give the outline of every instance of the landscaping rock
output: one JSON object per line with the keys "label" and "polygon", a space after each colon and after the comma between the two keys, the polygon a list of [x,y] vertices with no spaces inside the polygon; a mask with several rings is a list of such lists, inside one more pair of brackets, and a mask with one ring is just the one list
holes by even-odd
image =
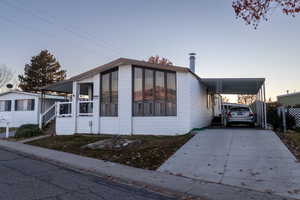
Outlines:
{"label": "landscaping rock", "polygon": [[118,138],[110,138],[112,139],[108,139],[102,140],[92,143],[82,146],[82,148],[98,149],[107,150],[113,150],[126,148],[141,144],[141,140],[133,140]]}

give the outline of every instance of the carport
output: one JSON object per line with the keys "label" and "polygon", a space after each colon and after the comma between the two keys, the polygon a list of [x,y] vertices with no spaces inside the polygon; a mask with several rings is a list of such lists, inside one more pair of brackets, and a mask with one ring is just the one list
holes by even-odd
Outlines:
{"label": "carport", "polygon": [[202,78],[201,80],[207,87],[209,93],[221,95],[221,94],[228,95],[226,94],[245,95],[256,95],[256,100],[254,106],[254,110],[257,115],[257,122],[259,126],[263,128],[267,128],[266,104],[266,95],[265,82],[265,78]]}

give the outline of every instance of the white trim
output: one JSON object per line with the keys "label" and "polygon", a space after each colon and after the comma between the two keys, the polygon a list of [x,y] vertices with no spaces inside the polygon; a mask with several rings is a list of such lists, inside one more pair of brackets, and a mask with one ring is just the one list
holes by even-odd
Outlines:
{"label": "white trim", "polygon": [[93,116],[94,114],[94,106],[92,112],[90,113],[80,113],[80,104],[83,103],[92,103],[93,107],[94,101],[92,100],[88,100],[90,101],[78,101],[77,105],[78,107],[78,112],[77,116]]}
{"label": "white trim", "polygon": [[[41,93],[33,93],[21,91],[15,90],[10,90],[12,91],[8,91],[6,92],[0,93],[0,96],[3,96],[11,93],[20,94],[28,95],[41,98]],[[66,98],[64,96],[52,95],[47,94],[46,96],[45,94],[45,99],[62,99]]]}
{"label": "white trim", "polygon": [[[57,116],[60,117],[72,117],[72,102],[57,102]],[[71,104],[71,113],[69,114],[60,114],[60,111],[59,113],[60,109],[60,105],[62,105],[63,104]]]}

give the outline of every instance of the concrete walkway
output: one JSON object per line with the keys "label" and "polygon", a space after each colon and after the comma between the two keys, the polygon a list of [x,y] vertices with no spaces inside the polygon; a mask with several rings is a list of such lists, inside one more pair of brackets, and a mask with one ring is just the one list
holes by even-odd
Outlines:
{"label": "concrete walkway", "polygon": [[159,171],[180,175],[191,178],[252,189],[260,191],[271,192],[284,196],[288,196],[300,199],[300,164],[296,162],[295,158],[277,136],[274,132],[267,130],[243,129],[208,129],[200,132],[187,143],[159,168]]}

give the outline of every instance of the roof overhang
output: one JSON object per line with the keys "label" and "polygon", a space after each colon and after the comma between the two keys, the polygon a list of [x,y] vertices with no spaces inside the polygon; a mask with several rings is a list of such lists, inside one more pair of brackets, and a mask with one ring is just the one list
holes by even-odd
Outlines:
{"label": "roof overhang", "polygon": [[265,82],[265,78],[201,78],[201,80],[207,87],[209,92],[213,93],[226,94],[242,94],[255,95],[257,94],[264,83]]}
{"label": "roof overhang", "polygon": [[50,85],[42,88],[43,91],[50,91],[63,93],[72,94],[73,90],[73,81],[69,80],[64,80],[66,81],[61,81]]}

